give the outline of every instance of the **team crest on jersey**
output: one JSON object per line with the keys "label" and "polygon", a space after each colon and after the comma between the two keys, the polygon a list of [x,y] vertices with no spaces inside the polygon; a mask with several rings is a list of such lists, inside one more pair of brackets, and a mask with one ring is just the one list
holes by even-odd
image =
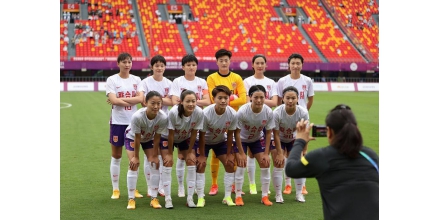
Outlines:
{"label": "team crest on jersey", "polygon": [[169,87],[165,87],[167,88],[164,88],[164,91],[165,95],[163,96],[167,96],[169,92]]}
{"label": "team crest on jersey", "polygon": [[271,89],[271,85],[267,85],[266,87],[268,88],[266,89],[270,91]]}
{"label": "team crest on jersey", "polygon": [[113,142],[118,142],[118,136],[113,136]]}
{"label": "team crest on jersey", "polygon": [[134,84],[133,85],[134,90],[137,90],[137,86],[138,85]]}
{"label": "team crest on jersey", "polygon": [[168,141],[163,141],[162,144],[165,148],[166,147],[168,146]]}
{"label": "team crest on jersey", "polygon": [[307,86],[306,85],[302,85],[302,89],[305,90],[306,90]]}
{"label": "team crest on jersey", "polygon": [[158,131],[157,130],[159,126],[157,125],[154,126],[154,131]]}
{"label": "team crest on jersey", "polygon": [[265,125],[267,122],[267,120],[262,120],[262,125]]}
{"label": "team crest on jersey", "polygon": [[227,121],[225,124],[226,127],[229,127],[230,125],[230,121]]}
{"label": "team crest on jersey", "polygon": [[198,84],[197,88],[200,93],[202,91],[202,87],[199,85]]}
{"label": "team crest on jersey", "polygon": [[191,127],[194,127],[196,124],[196,122],[192,122],[191,125]]}

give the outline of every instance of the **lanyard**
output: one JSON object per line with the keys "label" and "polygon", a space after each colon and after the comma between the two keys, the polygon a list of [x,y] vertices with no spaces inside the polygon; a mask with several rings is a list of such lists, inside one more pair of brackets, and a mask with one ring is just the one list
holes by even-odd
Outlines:
{"label": "lanyard", "polygon": [[379,174],[379,170],[377,164],[365,153],[361,151],[359,153],[369,161],[376,169]]}

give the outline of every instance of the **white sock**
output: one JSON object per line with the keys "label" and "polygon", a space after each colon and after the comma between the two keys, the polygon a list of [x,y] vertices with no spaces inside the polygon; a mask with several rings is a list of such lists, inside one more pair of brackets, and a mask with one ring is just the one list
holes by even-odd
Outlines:
{"label": "white sock", "polygon": [[165,195],[165,199],[171,199],[171,182],[172,178],[171,177],[172,167],[164,167],[163,169],[162,178],[164,190]]}
{"label": "white sock", "polygon": [[231,196],[232,184],[234,181],[235,173],[229,173],[225,172],[224,177],[225,194],[225,198]]}
{"label": "white sock", "polygon": [[196,166],[187,166],[187,184],[188,198],[193,198],[194,191],[196,178]]}
{"label": "white sock", "polygon": [[303,186],[305,186],[306,180],[306,178],[303,178]]}
{"label": "white sock", "polygon": [[152,164],[154,165],[151,168],[150,183],[149,187],[151,191],[151,197],[153,198],[157,197],[159,185],[159,181],[160,177],[159,171],[160,170],[156,169],[156,164]]}
{"label": "white sock", "polygon": [[134,199],[135,197],[135,192],[138,175],[138,171],[128,170],[127,175],[127,181],[128,195],[129,199]]}
{"label": "white sock", "polygon": [[246,168],[239,167],[237,166],[235,173],[235,190],[236,198],[239,197],[241,197],[242,188],[244,180],[244,173]]}
{"label": "white sock", "polygon": [[184,185],[185,166],[185,161],[178,158],[177,157],[176,169],[176,173],[178,184],[178,186],[183,187]]}
{"label": "white sock", "polygon": [[284,169],[282,168],[274,168],[273,173],[273,184],[275,188],[276,194],[277,195],[281,195],[282,191],[282,183],[283,173]]}
{"label": "white sock", "polygon": [[146,180],[147,186],[148,195],[151,195],[150,184],[151,173],[150,170],[150,162],[149,164],[148,159],[146,155],[144,153],[144,175]]}
{"label": "white sock", "polygon": [[303,182],[305,178],[294,178],[295,187],[296,191],[296,194],[301,194],[302,192],[302,187],[304,183]]}
{"label": "white sock", "polygon": [[111,178],[112,182],[113,190],[119,190],[119,181],[120,169],[121,157],[120,159],[116,159],[112,157],[111,156],[111,161],[110,168]]}
{"label": "white sock", "polygon": [[158,187],[159,189],[163,189],[163,184],[161,176],[162,176],[163,167],[163,163],[162,156],[160,155],[158,156],[159,160],[159,165],[160,163],[159,170],[159,183]]}
{"label": "white sock", "polygon": [[247,171],[249,180],[249,184],[255,184],[255,172],[256,168],[255,163],[255,158],[250,158],[248,155],[247,158]]}
{"label": "white sock", "polygon": [[270,168],[260,168],[260,179],[262,186],[261,184],[262,193],[262,197],[267,196],[268,194],[270,179]]}
{"label": "white sock", "polygon": [[[285,175],[284,171],[283,173],[285,177],[284,178],[285,184],[287,187],[287,185],[291,186],[291,178]],[[287,159],[286,156],[284,161],[286,164]]]}
{"label": "white sock", "polygon": [[196,187],[198,198],[204,198],[205,194],[204,195],[205,181],[205,173],[196,173]]}

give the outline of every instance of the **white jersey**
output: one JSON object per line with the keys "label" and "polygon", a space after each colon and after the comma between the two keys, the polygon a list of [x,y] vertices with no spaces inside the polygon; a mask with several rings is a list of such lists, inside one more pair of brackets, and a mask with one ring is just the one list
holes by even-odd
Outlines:
{"label": "white jersey", "polygon": [[300,78],[295,80],[291,78],[290,74],[279,79],[277,84],[278,94],[281,99],[283,97],[283,93],[282,93],[285,88],[289,86],[294,86],[298,91],[299,92],[298,97],[298,101],[299,105],[307,109],[307,98],[313,96],[314,96],[313,83],[310,77],[308,77],[302,74],[300,74]]}
{"label": "white jersey", "polygon": [[214,145],[226,141],[227,137],[227,130],[235,130],[237,125],[237,121],[236,112],[232,107],[228,106],[227,105],[226,110],[222,115],[218,115],[215,111],[215,104],[211,104],[203,109],[204,116],[202,132],[206,132],[205,137],[205,144]]}
{"label": "white jersey", "polygon": [[147,118],[146,112],[148,107],[144,107],[135,112],[132,117],[131,122],[126,129],[126,137],[135,140],[135,134],[139,133],[141,134],[141,138],[140,142],[144,143],[153,140],[154,136],[156,133],[160,134],[164,134],[167,130],[168,121],[168,117],[166,113],[161,110],[160,109],[158,113],[155,118],[151,120]]}
{"label": "white jersey", "polygon": [[[106,95],[108,98],[108,94],[111,93],[115,94],[117,98],[128,98],[136,96],[137,88],[141,81],[140,77],[130,74],[128,78],[125,79],[120,77],[119,74],[115,74],[107,78],[106,85]],[[112,109],[111,113],[110,124],[127,125],[130,123],[131,117],[137,110],[137,105],[129,106],[122,106],[112,105]]]}
{"label": "white jersey", "polygon": [[[203,111],[200,107],[196,106],[190,117],[185,117],[183,114],[181,119],[178,115],[178,105],[174,105],[170,110],[168,116],[168,128],[174,130],[174,143],[179,143],[187,139],[191,136],[192,129],[199,130],[203,128]],[[163,138],[167,139],[169,134],[168,129],[164,135],[163,133],[162,136]]]}
{"label": "white jersey", "polygon": [[[157,81],[151,76],[149,76],[142,80],[138,90],[144,92],[144,99],[146,95],[146,94],[151,91],[157,91],[162,97],[163,98],[169,95],[171,87],[172,81],[168,79],[165,77],[163,77],[162,81]],[[167,115],[168,113],[168,106],[164,105],[162,105],[162,109]]]}
{"label": "white jersey", "polygon": [[296,138],[296,129],[297,121],[298,123],[301,119],[308,120],[309,120],[309,115],[307,109],[302,107],[298,105],[296,106],[296,110],[293,115],[288,115],[285,109],[285,104],[282,104],[274,109],[273,111],[275,124],[275,130],[279,130],[280,141],[286,143],[288,143],[292,141]]}
{"label": "white jersey", "polygon": [[262,85],[266,90],[265,98],[267,99],[271,99],[272,97],[276,95],[278,96],[278,93],[276,85],[277,85],[275,81],[267,77],[262,78],[264,79],[258,79],[254,77],[256,76],[250,76],[244,80],[244,83],[246,90],[247,95],[249,95],[248,92],[250,87],[254,85]]}
{"label": "white jersey", "polygon": [[204,79],[197,77],[192,81],[188,81],[184,76],[180,76],[180,77],[174,79],[172,83],[170,95],[173,96],[177,96],[180,100],[180,95],[183,89],[185,89],[193,91],[196,95],[196,100],[201,100],[203,97],[203,90],[208,90],[207,82]]}
{"label": "white jersey", "polygon": [[273,118],[273,113],[271,108],[264,104],[261,113],[254,113],[251,108],[251,103],[247,103],[240,107],[237,113],[237,128],[242,130],[240,132],[240,137],[242,142],[248,142],[246,143],[254,142],[259,140],[263,137],[264,133],[263,132],[263,128],[266,128],[266,130],[272,130],[275,126]]}

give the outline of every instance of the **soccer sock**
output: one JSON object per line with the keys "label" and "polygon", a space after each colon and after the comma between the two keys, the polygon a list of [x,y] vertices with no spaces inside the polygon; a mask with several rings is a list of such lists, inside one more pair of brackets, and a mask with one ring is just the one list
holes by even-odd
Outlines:
{"label": "soccer sock", "polygon": [[225,198],[231,196],[232,184],[234,181],[234,179],[235,173],[229,173],[225,172],[224,177],[225,194]]}
{"label": "soccer sock", "polygon": [[[285,177],[284,178],[286,187],[287,185],[291,186],[291,178],[287,176],[283,173]],[[284,162],[288,161],[287,160],[286,156]]]}
{"label": "soccer sock", "polygon": [[158,156],[159,160],[159,165],[160,163],[159,170],[159,182],[158,189],[163,189],[163,185],[161,175],[162,177],[163,163],[162,156],[160,155]]}
{"label": "soccer sock", "polygon": [[158,169],[156,169],[156,164],[153,164],[151,168],[150,183],[149,187],[151,191],[151,197],[153,198],[157,197],[159,185],[160,174]]}
{"label": "soccer sock", "polygon": [[138,171],[128,170],[127,175],[127,181],[128,195],[129,199],[134,199],[135,197],[135,192],[138,175]]}
{"label": "soccer sock", "polygon": [[121,157],[120,159],[116,159],[112,157],[111,156],[111,161],[110,168],[111,178],[112,182],[113,190],[119,190],[119,181],[120,169]]}
{"label": "soccer sock", "polygon": [[164,167],[163,169],[162,178],[164,190],[165,195],[165,199],[171,199],[171,182],[172,178],[171,177],[172,167]]}
{"label": "soccer sock", "polygon": [[248,155],[247,158],[247,171],[249,180],[249,184],[255,184],[255,172],[256,168],[255,163],[255,158],[250,158]]}
{"label": "soccer sock", "polygon": [[150,195],[151,195],[150,190],[150,180],[151,176],[150,171],[150,166],[146,155],[144,153],[144,174],[147,184],[147,194]]}
{"label": "soccer sock", "polygon": [[305,188],[306,179],[307,178],[303,178],[303,185]]}
{"label": "soccer sock", "polygon": [[196,187],[198,198],[204,198],[205,194],[204,195],[205,181],[205,173],[196,173]]}
{"label": "soccer sock", "polygon": [[276,194],[277,195],[281,195],[282,191],[282,186],[283,170],[285,169],[281,168],[277,168],[275,167],[273,171],[273,184],[275,188]]}
{"label": "soccer sock", "polygon": [[270,168],[260,168],[260,179],[262,186],[261,185],[262,193],[262,197],[267,196],[268,194],[270,179]]}
{"label": "soccer sock", "polygon": [[296,194],[300,194],[302,193],[303,179],[306,179],[304,178],[294,178],[295,187],[296,191]]}
{"label": "soccer sock", "polygon": [[235,190],[236,198],[239,197],[241,197],[242,188],[244,180],[244,173],[246,168],[241,167],[237,167],[235,174]]}
{"label": "soccer sock", "polygon": [[213,150],[212,149],[211,166],[210,164],[211,169],[212,183],[212,185],[217,185],[218,173],[219,169],[219,165],[220,161],[219,160],[216,156]]}
{"label": "soccer sock", "polygon": [[176,169],[176,174],[179,188],[184,186],[183,180],[184,182],[185,168],[185,161],[181,159],[177,158]]}
{"label": "soccer sock", "polygon": [[187,166],[187,182],[188,198],[193,198],[194,191],[196,178],[196,166]]}

